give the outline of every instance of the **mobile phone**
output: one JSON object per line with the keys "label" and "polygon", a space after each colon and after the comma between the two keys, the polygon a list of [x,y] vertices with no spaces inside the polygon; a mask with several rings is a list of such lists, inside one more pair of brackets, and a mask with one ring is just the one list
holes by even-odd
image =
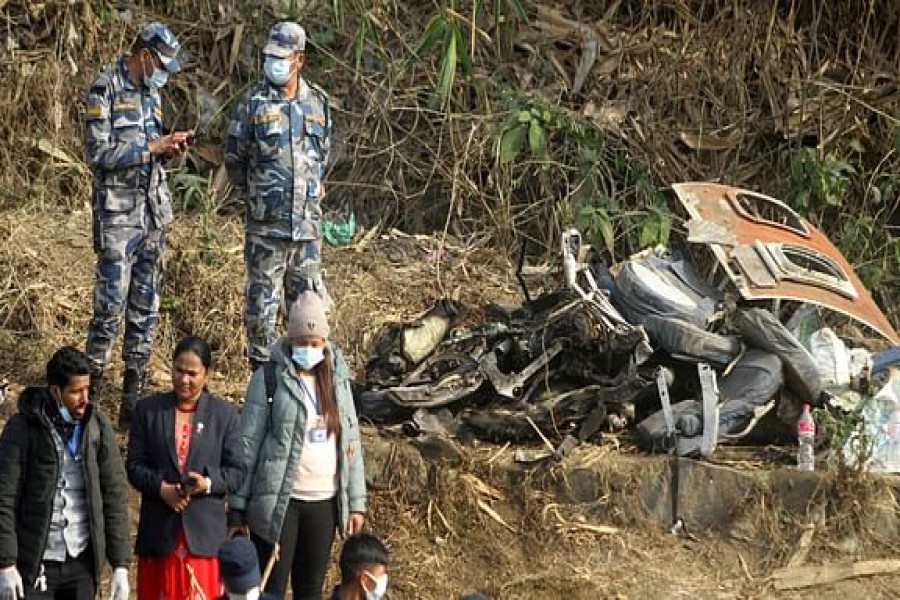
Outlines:
{"label": "mobile phone", "polygon": [[199,479],[195,476],[190,475],[185,473],[180,476],[180,490],[182,496],[190,496],[196,493],[199,488]]}

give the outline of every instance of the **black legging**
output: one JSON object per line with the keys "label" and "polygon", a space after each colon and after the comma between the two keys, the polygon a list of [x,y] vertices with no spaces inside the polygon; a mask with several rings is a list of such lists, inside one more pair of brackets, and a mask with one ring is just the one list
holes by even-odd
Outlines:
{"label": "black legging", "polygon": [[[291,499],[288,506],[279,541],[279,557],[272,570],[264,591],[284,599],[290,575],[294,600],[320,600],[330,557],[337,521],[337,505],[335,499],[317,502],[308,502]],[[260,571],[264,573],[274,546],[251,533],[259,559]]]}

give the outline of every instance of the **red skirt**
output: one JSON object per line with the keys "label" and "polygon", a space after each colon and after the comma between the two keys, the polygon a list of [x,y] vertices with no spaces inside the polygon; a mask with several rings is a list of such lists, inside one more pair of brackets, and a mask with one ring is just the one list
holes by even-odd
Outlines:
{"label": "red skirt", "polygon": [[172,551],[168,555],[160,557],[152,556],[140,556],[138,562],[137,591],[137,600],[213,600],[221,596],[224,592],[220,579],[218,561],[216,557],[201,557],[190,554],[183,529],[181,530]]}

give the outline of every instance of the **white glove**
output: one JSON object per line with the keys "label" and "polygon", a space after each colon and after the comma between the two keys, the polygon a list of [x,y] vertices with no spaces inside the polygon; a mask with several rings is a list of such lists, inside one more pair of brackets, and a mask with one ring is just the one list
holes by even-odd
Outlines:
{"label": "white glove", "polygon": [[24,597],[24,588],[22,579],[15,565],[0,569],[0,600],[18,600]]}
{"label": "white glove", "polygon": [[130,590],[130,585],[128,577],[128,569],[124,567],[118,567],[113,570],[110,592],[110,600],[129,600]]}

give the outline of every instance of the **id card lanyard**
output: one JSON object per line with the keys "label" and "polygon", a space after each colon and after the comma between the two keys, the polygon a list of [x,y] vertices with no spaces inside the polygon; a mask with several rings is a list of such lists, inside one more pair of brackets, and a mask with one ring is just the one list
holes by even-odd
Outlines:
{"label": "id card lanyard", "polygon": [[299,381],[302,388],[304,392],[309,399],[314,408],[317,417],[321,418],[322,414],[321,407],[321,403],[320,399],[312,394],[304,381],[300,377]]}
{"label": "id card lanyard", "polygon": [[322,443],[327,442],[328,438],[327,428],[322,417],[321,404],[320,400],[311,393],[305,382],[301,378],[300,383],[304,391],[315,409],[317,421],[315,426],[309,432],[309,441],[313,443]]}

